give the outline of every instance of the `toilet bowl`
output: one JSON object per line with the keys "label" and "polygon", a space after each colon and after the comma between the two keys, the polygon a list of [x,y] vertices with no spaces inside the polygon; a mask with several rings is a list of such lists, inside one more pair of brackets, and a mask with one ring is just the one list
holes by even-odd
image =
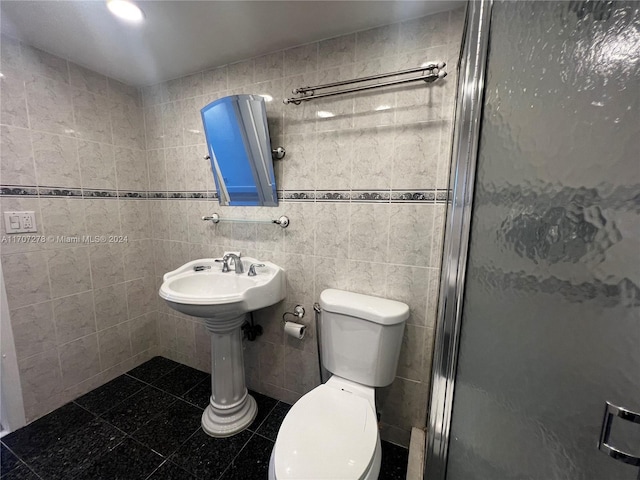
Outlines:
{"label": "toilet bowl", "polygon": [[328,288],[321,295],[320,337],[322,341],[322,364],[333,376],[324,384],[317,387],[300,398],[289,411],[280,427],[270,459],[269,480],[311,480],[315,479],[374,480],[378,478],[381,462],[381,446],[378,430],[374,387],[387,386],[394,380],[406,320],[409,314],[409,306],[400,302]]}
{"label": "toilet bowl", "polygon": [[290,410],[280,428],[270,463],[269,480],[350,479],[374,480],[378,478],[381,461],[381,451],[374,400],[374,389],[353,383],[334,375],[327,383],[316,388],[302,397]]}

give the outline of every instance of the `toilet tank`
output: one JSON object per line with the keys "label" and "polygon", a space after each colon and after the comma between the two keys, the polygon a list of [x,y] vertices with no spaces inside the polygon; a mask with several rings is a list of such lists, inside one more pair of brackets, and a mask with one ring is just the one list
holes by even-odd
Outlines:
{"label": "toilet tank", "polygon": [[395,376],[402,341],[405,322],[409,315],[409,307],[403,303],[387,299],[333,289],[327,289],[320,294],[320,304],[322,312],[320,319],[322,358],[324,367],[332,373],[346,379],[372,387],[379,387],[391,384]]}

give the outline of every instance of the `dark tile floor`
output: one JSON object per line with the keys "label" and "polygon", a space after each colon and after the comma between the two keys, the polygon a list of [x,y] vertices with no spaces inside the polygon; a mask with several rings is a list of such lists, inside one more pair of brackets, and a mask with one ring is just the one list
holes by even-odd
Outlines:
{"label": "dark tile floor", "polygon": [[[155,358],[21,429],[1,439],[0,480],[69,480],[73,479],[100,480],[159,480],[266,479],[270,455],[280,425],[291,405],[251,391],[258,405],[258,416],[247,430],[228,438],[211,438],[200,429],[201,412],[208,404],[210,392],[210,378],[208,374],[160,357]],[[407,450],[383,441],[383,455],[380,479],[400,480],[406,477]]]}

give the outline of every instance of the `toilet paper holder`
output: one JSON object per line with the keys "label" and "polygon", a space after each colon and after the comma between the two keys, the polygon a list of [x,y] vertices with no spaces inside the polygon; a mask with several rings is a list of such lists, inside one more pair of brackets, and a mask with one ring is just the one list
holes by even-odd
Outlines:
{"label": "toilet paper holder", "polygon": [[293,312],[285,312],[282,317],[282,321],[283,325],[287,322],[286,317],[288,315],[292,315],[296,317],[297,319],[301,319],[303,318],[305,314],[305,310],[303,306],[301,305],[296,305]]}
{"label": "toilet paper holder", "polygon": [[[298,321],[303,318],[305,313],[304,307],[301,305],[296,305],[293,312],[284,312],[282,319],[282,323],[285,333],[286,334],[298,340],[302,340],[305,336],[307,326]],[[297,317],[291,321],[286,320],[287,315]]]}

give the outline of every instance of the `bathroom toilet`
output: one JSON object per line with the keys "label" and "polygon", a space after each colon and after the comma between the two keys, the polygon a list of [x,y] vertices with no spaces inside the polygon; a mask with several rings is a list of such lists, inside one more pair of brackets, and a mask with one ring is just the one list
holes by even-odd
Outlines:
{"label": "bathroom toilet", "polygon": [[373,480],[378,478],[381,460],[381,450],[375,403],[375,388],[390,385],[394,379],[402,341],[405,322],[409,315],[409,307],[401,302],[328,288],[320,294],[320,330],[323,366],[334,375],[324,384],[317,387],[294,404],[281,425],[270,459],[269,480],[310,480],[314,479]]}

